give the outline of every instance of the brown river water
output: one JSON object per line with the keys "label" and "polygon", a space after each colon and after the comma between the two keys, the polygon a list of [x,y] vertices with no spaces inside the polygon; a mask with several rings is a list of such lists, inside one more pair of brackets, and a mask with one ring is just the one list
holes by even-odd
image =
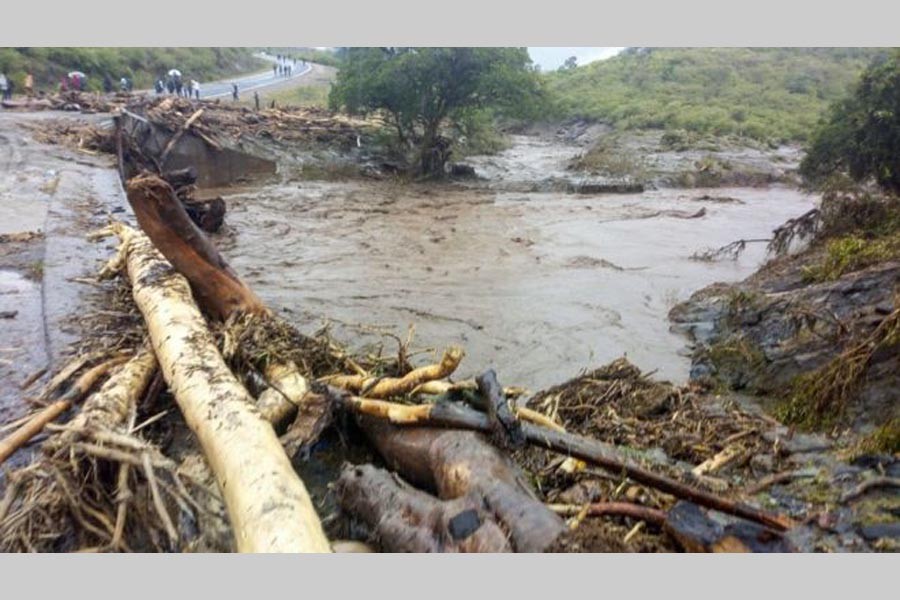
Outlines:
{"label": "brown river water", "polygon": [[[415,324],[415,347],[439,350],[450,344],[463,345],[467,354],[458,374],[466,377],[493,366],[503,383],[540,389],[623,355],[644,369],[676,382],[686,380],[689,366],[685,339],[669,330],[668,309],[708,283],[743,279],[764,261],[764,244],[752,244],[738,261],[702,262],[689,259],[694,252],[744,238],[766,238],[774,227],[812,207],[815,198],[788,188],[646,191],[642,193],[589,196],[521,191],[542,178],[563,175],[564,162],[580,149],[549,140],[518,137],[509,152],[472,161],[490,180],[469,186],[402,186],[381,182],[287,182],[259,187],[227,190],[229,234],[220,243],[235,268],[264,300],[306,331],[331,321],[339,338],[356,347],[374,340],[373,329],[390,331],[404,338],[409,325]],[[735,197],[743,202],[719,203],[695,200],[704,194]],[[386,338],[385,351],[393,354],[397,343]],[[705,215],[690,219],[702,208]]]}

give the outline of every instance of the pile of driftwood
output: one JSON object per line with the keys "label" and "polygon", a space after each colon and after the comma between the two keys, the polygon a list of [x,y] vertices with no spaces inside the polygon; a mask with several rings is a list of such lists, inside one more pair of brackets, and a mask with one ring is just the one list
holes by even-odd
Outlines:
{"label": "pile of driftwood", "polygon": [[[0,550],[184,551],[209,550],[324,552],[347,547],[326,537],[326,529],[291,459],[311,447],[329,426],[349,418],[377,452],[382,463],[347,465],[332,486],[341,509],[368,527],[368,541],[387,551],[544,551],[558,548],[569,527],[560,516],[617,515],[660,527],[686,551],[790,549],[782,534],[794,524],[788,519],[707,490],[698,475],[665,473],[639,452],[566,431],[551,415],[517,406],[513,400],[522,390],[502,387],[491,369],[471,381],[448,382],[464,356],[460,348],[449,348],[438,363],[412,368],[403,352],[386,368],[353,356],[328,341],[305,336],[275,316],[243,282],[192,221],[170,182],[146,173],[129,180],[126,191],[141,230],[116,221],[96,236],[117,236],[118,252],[101,271],[100,278],[118,277],[127,284],[145,325],[145,343],[113,354],[81,356],[54,376],[41,395],[42,409],[10,426],[0,444],[0,463],[42,432],[50,433],[32,463],[9,474],[0,505]],[[629,502],[586,504],[571,515],[569,507],[549,506],[538,499],[529,476],[512,457],[528,447],[548,450],[677,499],[667,511]],[[177,453],[165,435],[153,435],[154,425],[174,415],[189,429],[188,444]],[[711,509],[734,517],[727,527],[709,516]],[[411,401],[436,394],[440,401],[421,403]],[[173,402],[154,413],[162,398]]]}
{"label": "pile of driftwood", "polygon": [[300,107],[266,108],[258,111],[250,108],[216,101],[195,101],[172,97],[136,97],[127,106],[127,110],[141,115],[154,124],[176,132],[190,128],[192,132],[211,144],[218,145],[223,135],[234,142],[244,137],[257,137],[289,142],[317,141],[348,145],[355,145],[359,136],[373,126],[371,122],[346,116],[316,107]]}
{"label": "pile of driftwood", "polygon": [[82,92],[71,90],[34,98],[28,98],[20,100],[2,100],[2,106],[7,109],[32,111],[41,110],[56,110],[86,113],[108,113],[124,106],[134,97],[130,93],[103,94],[96,92]]}

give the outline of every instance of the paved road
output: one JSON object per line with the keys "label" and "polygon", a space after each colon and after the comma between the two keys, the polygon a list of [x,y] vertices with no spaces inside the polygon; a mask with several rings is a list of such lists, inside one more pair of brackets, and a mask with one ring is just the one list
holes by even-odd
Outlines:
{"label": "paved road", "polygon": [[[201,98],[210,99],[221,97],[230,97],[232,93],[232,83],[238,83],[239,94],[243,95],[248,92],[259,90],[288,81],[294,80],[311,72],[312,66],[308,62],[303,67],[298,60],[291,77],[275,76],[271,67],[264,71],[249,75],[207,83],[200,81],[201,91]],[[267,60],[271,60],[274,66],[276,59],[273,57],[260,55]]]}

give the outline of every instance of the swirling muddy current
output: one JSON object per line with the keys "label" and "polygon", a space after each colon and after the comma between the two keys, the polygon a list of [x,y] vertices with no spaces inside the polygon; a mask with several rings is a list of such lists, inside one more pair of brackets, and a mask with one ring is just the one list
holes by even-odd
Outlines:
{"label": "swirling muddy current", "polygon": [[[765,244],[751,244],[737,260],[706,262],[690,259],[694,253],[742,238],[767,238],[774,227],[810,208],[816,199],[790,188],[658,190],[637,194],[595,196],[515,191],[544,174],[564,175],[563,162],[579,149],[522,138],[506,153],[473,163],[491,179],[466,186],[403,185],[380,182],[291,182],[227,191],[229,233],[220,240],[231,263],[261,297],[305,331],[330,321],[337,336],[355,348],[378,339],[374,332],[388,330],[405,340],[408,326],[415,325],[414,347],[439,350],[451,344],[463,345],[467,354],[457,376],[470,376],[493,366],[503,383],[541,389],[623,355],[642,368],[673,381],[685,381],[689,368],[685,338],[670,331],[667,314],[672,306],[711,282],[740,280],[753,272],[765,258]],[[395,352],[397,342],[385,340],[385,352]],[[733,201],[710,201],[706,196]]]}

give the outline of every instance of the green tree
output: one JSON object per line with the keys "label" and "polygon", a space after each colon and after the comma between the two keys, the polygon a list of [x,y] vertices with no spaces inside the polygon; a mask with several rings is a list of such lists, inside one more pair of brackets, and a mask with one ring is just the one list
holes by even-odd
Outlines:
{"label": "green tree", "polygon": [[521,116],[534,109],[542,95],[538,79],[525,48],[350,48],[346,53],[345,62],[330,93],[329,101],[333,109],[342,108],[353,114],[383,111],[387,114],[401,144],[417,150],[420,174],[430,176],[441,176],[450,153],[448,140],[441,135],[442,128],[469,114],[474,110],[491,109],[498,115]]}
{"label": "green tree", "polygon": [[801,164],[801,174],[814,186],[821,184],[834,174],[847,172],[855,181],[875,180],[883,189],[900,195],[900,50],[894,50],[888,57],[876,61],[865,70],[851,95],[832,106],[828,120],[822,124],[813,137],[806,156]]}

